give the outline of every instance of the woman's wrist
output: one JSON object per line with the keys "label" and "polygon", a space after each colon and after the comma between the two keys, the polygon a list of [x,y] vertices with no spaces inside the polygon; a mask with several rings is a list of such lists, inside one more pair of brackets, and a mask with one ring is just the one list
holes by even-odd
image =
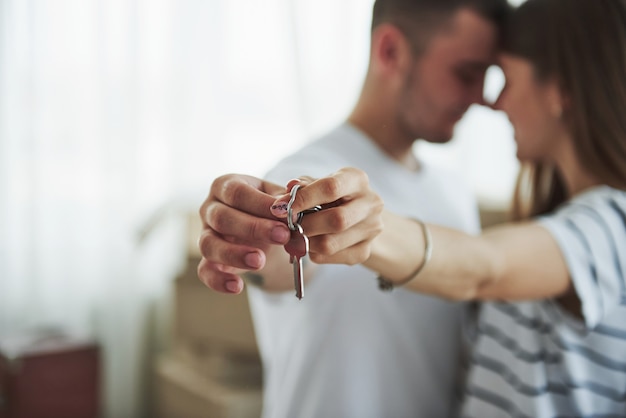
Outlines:
{"label": "woman's wrist", "polygon": [[409,281],[422,271],[425,265],[426,238],[432,241],[428,227],[422,228],[421,221],[404,217],[385,211],[383,217],[384,229],[372,243],[370,256],[363,265],[377,273],[394,286],[398,286],[400,282]]}
{"label": "woman's wrist", "polygon": [[392,280],[380,274],[379,274],[377,278],[380,290],[389,291],[396,287],[404,285],[417,277],[427,264],[431,257],[433,248],[433,244],[432,237],[427,225],[422,221],[417,219],[411,218],[411,220],[417,223],[421,228],[423,243],[423,250],[421,260],[415,269],[408,275],[402,279],[398,280]]}

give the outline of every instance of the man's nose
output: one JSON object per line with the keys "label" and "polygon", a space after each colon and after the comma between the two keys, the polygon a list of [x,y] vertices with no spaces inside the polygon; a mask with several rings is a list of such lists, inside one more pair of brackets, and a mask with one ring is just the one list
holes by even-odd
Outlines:
{"label": "man's nose", "polygon": [[487,102],[484,96],[484,81],[477,83],[471,88],[468,96],[469,100],[469,105],[474,104],[482,105],[486,105]]}
{"label": "man's nose", "polygon": [[501,111],[503,111],[504,110],[502,104],[502,94],[500,94],[495,101],[495,102],[492,103],[487,105],[489,107],[494,110]]}

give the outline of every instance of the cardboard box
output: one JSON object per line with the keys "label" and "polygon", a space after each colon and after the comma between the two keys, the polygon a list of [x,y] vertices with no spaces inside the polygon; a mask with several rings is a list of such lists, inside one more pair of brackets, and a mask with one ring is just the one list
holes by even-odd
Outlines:
{"label": "cardboard box", "polygon": [[196,241],[201,226],[199,218],[196,214],[189,219],[188,261],[185,270],[174,280],[173,321],[173,341],[167,354],[158,359],[154,367],[155,378],[152,387],[152,416],[163,418],[258,418],[261,412],[262,400],[262,370],[247,296],[244,291],[241,295],[225,295],[213,291],[200,282],[197,276],[197,268],[200,258]]}
{"label": "cardboard box", "polygon": [[100,392],[100,372],[99,347],[92,341],[76,338],[57,331],[35,330],[0,338],[0,418],[94,418],[99,416]]}
{"label": "cardboard box", "polygon": [[247,297],[245,290],[239,295],[228,295],[218,293],[206,287],[197,277],[197,266],[200,259],[190,258],[186,271],[175,280],[174,315],[174,339],[186,341],[199,341],[204,344],[224,348],[230,351],[246,353],[258,353],[255,335]]}
{"label": "cardboard box", "polygon": [[159,359],[155,368],[156,373],[155,382],[155,398],[153,416],[160,418],[258,418],[261,412],[262,402],[262,393],[259,386],[236,386],[220,383],[215,379],[200,372],[179,359],[172,356],[166,356]]}
{"label": "cardboard box", "polygon": [[187,215],[187,239],[186,243],[187,249],[187,253],[190,258],[195,258],[199,259],[201,256],[200,251],[198,245],[198,238],[202,231],[202,221],[200,217],[199,213],[194,211]]}
{"label": "cardboard box", "polygon": [[221,384],[236,387],[255,387],[260,389],[262,385],[262,365],[258,353],[237,352],[223,347],[216,347],[197,341],[176,341],[170,355],[201,374],[210,377]]}

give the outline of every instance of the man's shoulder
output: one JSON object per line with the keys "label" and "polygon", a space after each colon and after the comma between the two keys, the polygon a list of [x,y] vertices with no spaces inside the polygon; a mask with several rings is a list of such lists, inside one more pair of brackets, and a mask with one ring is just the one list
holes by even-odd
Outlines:
{"label": "man's shoulder", "polygon": [[311,149],[316,149],[327,150],[333,152],[348,149],[357,145],[363,140],[362,135],[356,131],[347,124],[342,124],[316,137],[303,147],[302,150]]}
{"label": "man's shoulder", "polygon": [[280,177],[306,175],[314,177],[318,177],[327,175],[343,167],[353,164],[351,160],[362,139],[343,124],[317,137],[295,151],[281,159],[269,173],[270,179],[275,179],[278,172]]}
{"label": "man's shoulder", "polygon": [[284,164],[292,161],[299,164],[317,160],[326,161],[333,161],[342,158],[350,148],[349,141],[347,137],[336,131],[332,131],[323,135],[310,140],[301,147],[283,158],[281,162]]}

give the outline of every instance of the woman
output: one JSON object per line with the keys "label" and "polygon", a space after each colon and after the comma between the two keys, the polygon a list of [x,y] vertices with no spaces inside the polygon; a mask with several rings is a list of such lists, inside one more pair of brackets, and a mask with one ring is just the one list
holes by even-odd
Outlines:
{"label": "woman", "polygon": [[[311,239],[311,258],[317,262],[361,262],[380,274],[381,283],[387,287],[398,286],[455,300],[484,300],[476,322],[474,347],[462,416],[484,417],[626,416],[626,3],[622,0],[529,0],[513,13],[500,60],[507,82],[494,108],[505,111],[514,127],[519,157],[523,166],[517,186],[514,213],[518,221],[487,230],[479,237],[436,226],[426,225],[383,212],[384,231],[373,240],[360,240],[361,235],[329,229],[329,217],[346,218],[337,208],[306,217],[303,225]],[[349,170],[332,177],[315,181],[300,189],[294,211],[350,194],[340,186],[363,174]],[[353,203],[350,216],[368,211],[355,211]],[[336,190],[331,197],[323,190]],[[327,248],[342,248],[337,254]]]}

